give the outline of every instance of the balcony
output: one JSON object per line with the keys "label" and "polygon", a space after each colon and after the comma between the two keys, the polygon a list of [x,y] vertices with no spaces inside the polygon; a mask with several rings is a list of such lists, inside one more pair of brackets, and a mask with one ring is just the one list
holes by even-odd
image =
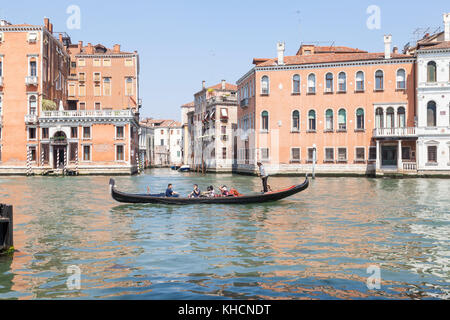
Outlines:
{"label": "balcony", "polygon": [[38,116],[35,114],[29,114],[31,115],[26,115],[25,118],[25,123],[28,124],[36,124],[38,121]]}
{"label": "balcony", "polygon": [[380,128],[374,129],[373,133],[373,137],[376,138],[417,138],[418,136],[416,130],[418,130],[414,127],[410,127],[408,128]]}
{"label": "balcony", "polygon": [[242,100],[241,99],[240,106],[242,108],[247,108],[249,105],[249,100],[250,99],[246,98]]}
{"label": "balcony", "polygon": [[27,86],[37,86],[38,84],[38,77],[36,76],[28,76],[25,78],[25,82]]}
{"label": "balcony", "polygon": [[231,95],[229,96],[219,96],[213,97],[209,99],[206,101],[207,107],[216,105],[220,104],[225,105],[237,105],[238,102],[237,99],[236,95]]}
{"label": "balcony", "polygon": [[100,122],[123,121],[128,121],[132,119],[136,119],[136,114],[131,110],[94,110],[72,111],[44,111],[39,118],[40,122],[62,122],[85,121]]}

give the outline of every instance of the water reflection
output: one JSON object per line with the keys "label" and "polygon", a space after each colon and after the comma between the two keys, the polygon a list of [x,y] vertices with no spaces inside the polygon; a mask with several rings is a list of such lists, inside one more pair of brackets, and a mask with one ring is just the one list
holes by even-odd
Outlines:
{"label": "water reflection", "polygon": [[[16,253],[13,260],[0,260],[0,298],[32,299],[63,298],[217,299],[230,298],[253,299],[353,299],[379,298],[386,299],[449,298],[449,220],[448,199],[450,180],[388,180],[331,178],[315,180],[308,191],[283,202],[261,205],[200,207],[196,206],[180,207],[137,205],[120,205],[109,198],[108,177],[80,177],[76,178],[4,178],[0,180],[0,196],[2,201],[15,205],[15,243],[20,252]],[[258,178],[226,175],[198,176],[194,174],[185,175],[163,170],[156,170],[137,177],[120,177],[116,179],[119,189],[134,192],[145,192],[149,185],[154,192],[162,192],[171,182],[182,195],[190,192],[193,182],[203,186],[224,184],[238,188],[243,193],[259,191],[261,187]],[[367,269],[371,264],[382,267],[382,290],[374,291],[366,289]],[[79,265],[82,271],[82,290],[68,291],[66,268],[71,265]],[[274,189],[297,184],[301,178],[272,178],[270,183]]]}

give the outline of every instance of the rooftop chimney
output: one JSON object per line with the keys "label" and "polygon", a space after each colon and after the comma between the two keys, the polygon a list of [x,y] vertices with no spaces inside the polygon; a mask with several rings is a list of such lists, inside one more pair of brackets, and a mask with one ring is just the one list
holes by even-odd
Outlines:
{"label": "rooftop chimney", "polygon": [[78,44],[78,48],[79,52],[81,52],[83,47],[83,41],[79,41]]}
{"label": "rooftop chimney", "polygon": [[391,52],[392,36],[390,35],[386,35],[384,36],[385,52],[385,59],[391,59]]}
{"label": "rooftop chimney", "polygon": [[49,25],[49,31],[52,35],[53,33],[53,25],[51,22]]}
{"label": "rooftop chimney", "polygon": [[60,32],[59,37],[60,44],[61,43],[63,43],[63,36]]}
{"label": "rooftop chimney", "polygon": [[222,90],[226,90],[226,80],[222,80]]}
{"label": "rooftop chimney", "polygon": [[398,47],[395,46],[393,49],[393,53],[396,54],[398,53]]}
{"label": "rooftop chimney", "polygon": [[445,41],[450,41],[450,13],[447,13],[443,15],[444,21],[444,27]]}
{"label": "rooftop chimney", "polygon": [[206,81],[202,81],[202,88],[203,90],[206,89]]}
{"label": "rooftop chimney", "polygon": [[277,44],[278,56],[278,65],[282,65],[286,64],[284,62],[285,44],[285,43],[280,42]]}
{"label": "rooftop chimney", "polygon": [[115,44],[114,47],[113,51],[115,52],[113,53],[120,53],[121,49],[121,45],[117,44]]}
{"label": "rooftop chimney", "polygon": [[44,26],[48,31],[50,28],[50,22],[49,18],[44,18]]}
{"label": "rooftop chimney", "polygon": [[87,54],[91,54],[90,55],[94,54],[94,49],[91,43],[88,43],[87,52]]}

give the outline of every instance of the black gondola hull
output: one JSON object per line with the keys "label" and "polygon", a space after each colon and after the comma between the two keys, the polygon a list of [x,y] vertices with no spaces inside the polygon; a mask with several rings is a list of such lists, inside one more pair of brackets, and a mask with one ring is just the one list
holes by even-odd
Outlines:
{"label": "black gondola hull", "polygon": [[288,198],[305,190],[309,187],[309,181],[308,177],[303,184],[281,191],[262,194],[249,195],[245,196],[235,197],[198,198],[182,198],[168,197],[154,196],[146,194],[130,194],[118,191],[115,187],[115,181],[111,178],[110,186],[111,194],[113,199],[120,203],[141,204],[152,204],[175,205],[192,205],[215,204],[249,204],[273,202]]}

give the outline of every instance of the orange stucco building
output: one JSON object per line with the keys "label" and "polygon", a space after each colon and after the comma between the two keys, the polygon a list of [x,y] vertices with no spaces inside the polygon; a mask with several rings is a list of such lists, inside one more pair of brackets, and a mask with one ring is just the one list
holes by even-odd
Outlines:
{"label": "orange stucco building", "polygon": [[385,53],[372,53],[348,47],[323,47],[312,45],[302,45],[295,56],[284,56],[285,48],[283,43],[278,43],[278,57],[273,59],[254,59],[254,67],[237,82],[240,105],[238,109],[238,150],[237,171],[251,173],[255,171],[257,162],[262,161],[270,173],[311,173],[314,161],[316,172],[326,174],[342,173],[355,174],[371,174],[385,170],[403,171],[404,163],[415,162],[416,138],[408,136],[408,128],[415,126],[415,58],[409,55],[399,54],[396,48],[391,50],[391,36],[385,36]]}
{"label": "orange stucco building", "polygon": [[138,170],[139,130],[139,58],[137,53],[122,52],[118,44],[111,50],[101,45],[93,46],[83,46],[82,41],[74,46],[67,34],[54,34],[52,25],[48,19],[44,19],[44,26],[14,25],[4,21],[0,24],[0,112],[1,116],[0,165],[0,174],[31,174],[71,172],[81,174],[98,174],[103,173],[132,174]]}

